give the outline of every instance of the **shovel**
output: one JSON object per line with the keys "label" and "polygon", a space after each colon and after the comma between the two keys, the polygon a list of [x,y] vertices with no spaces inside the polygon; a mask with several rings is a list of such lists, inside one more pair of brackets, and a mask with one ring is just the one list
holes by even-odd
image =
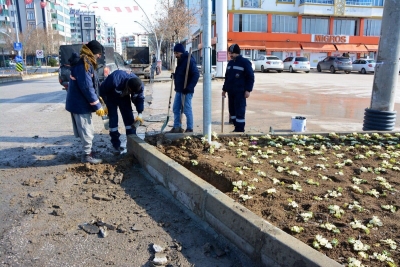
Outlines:
{"label": "shovel", "polygon": [[171,71],[172,69],[171,78],[171,85],[170,90],[169,101],[168,108],[167,117],[162,126],[161,131],[162,132],[163,132],[167,125],[169,121],[170,107],[171,109],[172,94],[174,82],[174,77],[175,59],[173,59],[172,62]]}
{"label": "shovel", "polygon": [[[192,48],[190,48],[189,51],[188,59],[186,69],[184,85],[183,89],[185,89],[187,85],[188,75],[190,64],[191,57],[192,53]],[[181,99],[182,104],[181,109],[180,118],[181,128],[182,126],[182,117],[184,110],[185,98],[185,94],[182,94]]]}
{"label": "shovel", "polygon": [[225,132],[224,131],[224,110],[225,96],[222,96],[222,104],[221,119],[221,133]]}

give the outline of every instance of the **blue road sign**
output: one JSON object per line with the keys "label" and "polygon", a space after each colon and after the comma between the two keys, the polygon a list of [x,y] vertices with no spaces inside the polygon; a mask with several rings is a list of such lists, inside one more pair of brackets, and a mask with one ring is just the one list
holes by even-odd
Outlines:
{"label": "blue road sign", "polygon": [[15,58],[15,61],[18,62],[22,62],[23,60],[24,59],[20,56],[18,54]]}
{"label": "blue road sign", "polygon": [[22,50],[22,43],[18,42],[14,42],[13,44],[14,46],[14,50],[18,50],[16,51]]}

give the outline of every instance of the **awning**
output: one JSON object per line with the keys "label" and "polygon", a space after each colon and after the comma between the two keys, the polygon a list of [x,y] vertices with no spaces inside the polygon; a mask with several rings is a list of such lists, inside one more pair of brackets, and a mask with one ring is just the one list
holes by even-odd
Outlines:
{"label": "awning", "polygon": [[355,53],[359,52],[364,53],[369,52],[363,44],[335,44],[336,47],[339,52],[351,52]]}
{"label": "awning", "polygon": [[299,43],[291,42],[266,42],[265,45],[265,49],[269,51],[300,51],[301,49],[301,48]]}
{"label": "awning", "polygon": [[378,45],[374,45],[366,44],[365,45],[368,51],[373,51],[371,52],[378,51]]}
{"label": "awning", "polygon": [[333,52],[337,50],[333,44],[317,43],[313,42],[315,43],[301,43],[301,45],[303,49],[303,51],[322,52]]}
{"label": "awning", "polygon": [[238,44],[241,50],[242,49],[260,50],[265,50],[265,42],[263,41],[258,41],[251,40],[247,41],[232,41],[228,42],[228,47],[229,47],[233,44]]}

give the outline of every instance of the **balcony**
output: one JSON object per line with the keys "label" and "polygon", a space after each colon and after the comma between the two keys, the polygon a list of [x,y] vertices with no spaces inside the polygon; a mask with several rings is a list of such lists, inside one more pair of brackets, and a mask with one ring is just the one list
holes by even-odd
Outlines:
{"label": "balcony", "polygon": [[334,5],[334,1],[332,0],[302,0],[300,1],[299,10],[299,14],[304,15],[334,15],[335,11]]}

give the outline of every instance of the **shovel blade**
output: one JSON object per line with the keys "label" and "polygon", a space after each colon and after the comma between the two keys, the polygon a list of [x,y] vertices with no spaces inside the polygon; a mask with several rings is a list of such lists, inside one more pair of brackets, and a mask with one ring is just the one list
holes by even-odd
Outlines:
{"label": "shovel blade", "polygon": [[166,120],[162,126],[161,131],[162,132],[163,132],[167,125],[169,120],[169,116],[167,116]]}

